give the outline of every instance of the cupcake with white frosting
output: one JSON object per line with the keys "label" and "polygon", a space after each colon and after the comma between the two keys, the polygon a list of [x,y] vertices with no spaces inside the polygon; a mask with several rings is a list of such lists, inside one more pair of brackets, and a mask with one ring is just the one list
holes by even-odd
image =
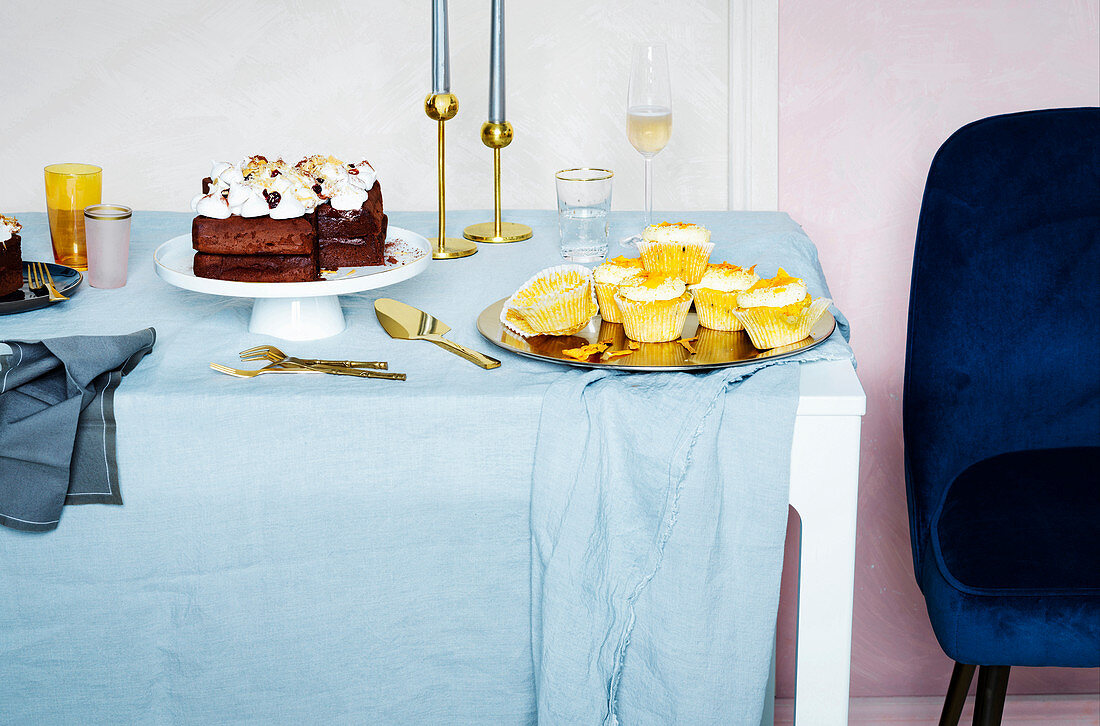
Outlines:
{"label": "cupcake with white frosting", "polygon": [[714,246],[710,241],[710,231],[703,226],[691,223],[679,222],[664,222],[644,228],[642,240],[638,245],[646,271],[670,277],[679,278],[687,284],[697,284],[704,274],[710,254]]}
{"label": "cupcake with white frosting", "polygon": [[744,327],[755,347],[759,349],[770,349],[799,341],[808,336],[813,325],[826,311],[832,300],[825,298],[813,299],[808,293],[804,281],[789,275],[782,267],[775,277],[761,280],[737,295],[738,308],[734,310],[734,314]]}
{"label": "cupcake with white frosting", "polygon": [[712,330],[729,331],[743,330],[743,326],[732,312],[738,307],[737,298],[739,292],[753,286],[759,279],[755,272],[755,267],[743,268],[729,263],[709,264],[698,283],[689,287],[695,303],[695,308],[701,325]]}
{"label": "cupcake with white frosting", "polygon": [[682,279],[664,276],[653,272],[646,272],[638,275],[622,286],[614,297],[622,314],[622,320],[627,337],[634,341],[651,343],[672,341],[680,336],[692,299]]}
{"label": "cupcake with white frosting", "polygon": [[644,270],[641,259],[620,256],[613,259],[608,260],[596,267],[593,271],[594,286],[600,313],[603,321],[613,323],[621,323],[621,313],[614,297],[622,285],[631,278]]}

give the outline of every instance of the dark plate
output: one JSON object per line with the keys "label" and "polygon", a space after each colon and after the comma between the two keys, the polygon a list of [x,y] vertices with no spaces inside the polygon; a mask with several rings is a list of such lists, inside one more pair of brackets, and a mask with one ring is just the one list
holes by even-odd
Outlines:
{"label": "dark plate", "polygon": [[[30,261],[23,261],[23,284],[21,288],[7,295],[0,296],[0,315],[17,313],[37,309],[51,304],[48,297],[48,291],[44,288],[31,290],[28,283]],[[70,297],[75,293],[82,282],[83,278],[82,274],[73,268],[50,262],[45,262],[52,278],[55,288],[63,295]]]}

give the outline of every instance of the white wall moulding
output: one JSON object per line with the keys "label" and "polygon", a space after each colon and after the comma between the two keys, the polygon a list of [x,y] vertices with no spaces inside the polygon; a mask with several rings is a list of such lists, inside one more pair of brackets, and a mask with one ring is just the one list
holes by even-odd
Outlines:
{"label": "white wall moulding", "polygon": [[729,0],[729,137],[728,208],[732,210],[750,210],[769,211],[778,209],[778,104],[779,0]]}

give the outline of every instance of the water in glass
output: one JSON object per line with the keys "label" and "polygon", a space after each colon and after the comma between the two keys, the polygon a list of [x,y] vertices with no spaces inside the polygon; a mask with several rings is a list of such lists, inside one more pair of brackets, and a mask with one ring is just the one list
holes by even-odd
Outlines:
{"label": "water in glass", "polygon": [[600,261],[605,258],[608,250],[609,214],[611,203],[611,185],[613,173],[607,170],[582,168],[559,171],[555,176],[556,182],[561,255],[566,261],[583,263]]}

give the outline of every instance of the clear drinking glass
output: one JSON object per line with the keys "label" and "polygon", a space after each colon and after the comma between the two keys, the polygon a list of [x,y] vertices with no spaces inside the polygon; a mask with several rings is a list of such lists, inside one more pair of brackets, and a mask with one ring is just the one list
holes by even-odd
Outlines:
{"label": "clear drinking glass", "polygon": [[613,172],[605,169],[579,168],[559,171],[555,174],[557,195],[561,256],[568,261],[583,263],[601,261],[606,257],[608,249],[609,213],[611,204]]}
{"label": "clear drinking glass", "polygon": [[[642,155],[644,162],[644,182],[645,226],[651,225],[652,203],[652,158],[666,146],[670,138],[672,127],[671,96],[666,46],[661,42],[635,45],[628,88],[627,111],[627,135],[631,144]],[[641,235],[637,234],[623,240],[623,244],[633,244],[641,240]]]}
{"label": "clear drinking glass", "polygon": [[129,207],[115,204],[98,204],[86,207],[83,212],[85,237],[87,250],[87,267],[88,281],[91,286],[99,288],[118,288],[126,285],[132,211]]}

